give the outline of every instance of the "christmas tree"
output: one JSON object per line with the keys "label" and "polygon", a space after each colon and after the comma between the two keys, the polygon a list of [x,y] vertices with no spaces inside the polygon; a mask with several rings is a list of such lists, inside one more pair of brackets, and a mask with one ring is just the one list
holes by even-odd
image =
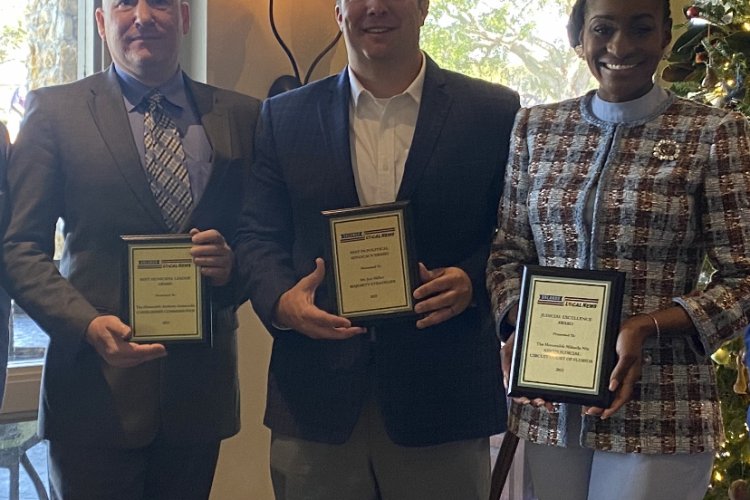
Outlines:
{"label": "christmas tree", "polygon": [[748,403],[746,371],[742,361],[743,352],[741,339],[737,339],[718,350],[712,357],[717,366],[717,376],[721,401],[722,416],[725,428],[726,441],[722,444],[715,457],[710,488],[705,497],[706,500],[724,500],[733,498],[746,500],[748,496],[738,497],[729,494],[730,490],[739,488],[748,477],[750,470],[750,443],[748,439],[748,431],[745,423]]}
{"label": "christmas tree", "polygon": [[[687,29],[675,42],[662,74],[663,81],[672,82],[672,89],[677,93],[710,105],[736,110],[750,117],[750,94],[747,90],[748,65],[750,60],[750,2],[746,0],[700,0],[685,9],[686,24],[681,27]],[[750,444],[745,420],[748,403],[748,384],[743,358],[743,340],[737,339],[718,350],[712,357],[716,364],[722,412],[726,435],[726,441],[717,452],[710,487],[705,499],[748,499],[739,491],[748,485],[744,482],[750,472]],[[708,262],[703,274],[704,285],[710,280],[711,268]]]}
{"label": "christmas tree", "polygon": [[716,106],[735,109],[750,116],[750,94],[747,89],[748,64],[750,60],[750,2],[746,0],[702,0],[685,9],[687,21],[685,33],[676,40],[669,58],[667,67],[663,70],[662,77],[665,81],[673,83],[675,91],[694,99]]}

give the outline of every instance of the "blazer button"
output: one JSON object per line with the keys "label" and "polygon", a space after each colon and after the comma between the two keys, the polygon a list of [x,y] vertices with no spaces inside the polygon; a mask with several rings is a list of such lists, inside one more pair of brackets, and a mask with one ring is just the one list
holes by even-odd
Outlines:
{"label": "blazer button", "polygon": [[650,350],[644,350],[642,356],[642,361],[643,365],[650,365],[652,362],[652,355]]}

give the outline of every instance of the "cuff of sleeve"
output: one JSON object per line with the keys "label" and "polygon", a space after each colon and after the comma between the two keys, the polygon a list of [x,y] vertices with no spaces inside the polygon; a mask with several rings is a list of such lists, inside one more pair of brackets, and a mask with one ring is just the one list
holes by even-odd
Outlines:
{"label": "cuff of sleeve", "polygon": [[502,342],[504,342],[516,331],[516,327],[508,323],[508,315],[506,314],[501,321],[497,324],[497,338]]}
{"label": "cuff of sleeve", "polygon": [[271,326],[275,329],[281,331],[290,331],[293,329],[292,328],[280,326],[275,321],[271,321]]}
{"label": "cuff of sleeve", "polygon": [[710,321],[705,318],[699,317],[696,309],[690,308],[690,301],[680,297],[675,297],[672,302],[682,307],[685,310],[695,326],[697,333],[686,337],[686,342],[693,352],[697,355],[699,359],[703,360],[712,354],[715,349],[711,351],[711,346],[702,332],[708,328],[712,328]]}

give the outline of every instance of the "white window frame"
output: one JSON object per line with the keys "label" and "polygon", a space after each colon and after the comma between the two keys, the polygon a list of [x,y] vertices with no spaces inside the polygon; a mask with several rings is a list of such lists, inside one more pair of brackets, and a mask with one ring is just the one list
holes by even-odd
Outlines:
{"label": "white window frame", "polygon": [[[35,419],[38,411],[43,364],[42,359],[26,363],[15,363],[8,368],[4,401],[0,413],[0,421],[14,420]],[[112,62],[105,45],[99,37],[95,21],[95,10],[102,5],[102,0],[78,0],[78,78],[88,76],[104,69]],[[181,56],[182,66],[195,80],[206,81],[207,73],[207,34],[208,0],[189,0],[191,8],[191,23],[190,34],[183,45]]]}
{"label": "white window frame", "polygon": [[[0,413],[0,421],[36,419],[39,403],[39,397],[44,359],[26,362],[14,363],[8,367],[4,400]],[[99,37],[94,19],[94,13],[96,8],[101,5],[101,0],[78,0],[78,77],[87,76],[99,70],[105,65],[109,63],[109,58]]]}

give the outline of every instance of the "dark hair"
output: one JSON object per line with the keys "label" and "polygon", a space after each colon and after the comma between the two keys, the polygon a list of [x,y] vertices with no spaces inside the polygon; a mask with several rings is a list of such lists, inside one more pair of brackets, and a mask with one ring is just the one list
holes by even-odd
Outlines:
{"label": "dark hair", "polygon": [[[576,1],[572,8],[567,25],[567,30],[569,42],[572,48],[580,44],[580,36],[584,25],[585,17],[585,13],[587,5],[587,0],[576,0]],[[662,0],[663,4],[664,22],[668,22],[671,27],[672,21],[670,4],[670,0]]]}

